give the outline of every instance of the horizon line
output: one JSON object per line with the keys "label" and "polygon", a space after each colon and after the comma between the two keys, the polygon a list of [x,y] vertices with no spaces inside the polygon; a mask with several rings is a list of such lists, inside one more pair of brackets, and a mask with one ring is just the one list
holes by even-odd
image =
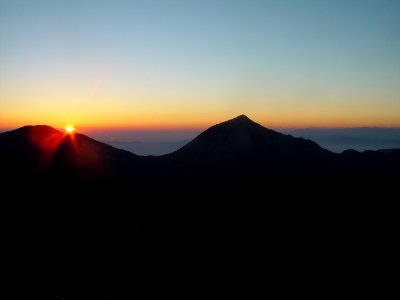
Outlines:
{"label": "horizon line", "polygon": [[[104,130],[119,131],[163,131],[167,132],[172,131],[200,131],[205,130],[213,126],[224,122],[225,121],[217,123],[211,125],[187,127],[182,126],[139,126],[83,126],[75,125],[77,132],[82,131],[100,131]],[[400,126],[378,126],[374,125],[352,126],[266,126],[262,123],[255,122],[266,128],[277,130],[281,129],[284,130],[299,130],[303,129],[320,130],[350,129],[400,129]],[[10,126],[0,127],[0,132],[11,131],[20,128],[28,126],[38,126],[43,125],[51,127],[58,130],[62,130],[65,128],[59,126],[46,124],[42,123],[43,124],[30,124],[19,126]]]}

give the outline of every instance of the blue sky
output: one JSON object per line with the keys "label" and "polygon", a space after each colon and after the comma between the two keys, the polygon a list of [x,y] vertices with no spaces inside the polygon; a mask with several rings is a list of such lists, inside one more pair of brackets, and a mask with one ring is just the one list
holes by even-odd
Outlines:
{"label": "blue sky", "polygon": [[263,123],[278,126],[400,126],[400,0],[338,0],[192,1],[87,1],[40,1],[0,0],[0,117],[2,126],[26,123],[45,122],[57,125],[70,121],[90,126],[173,126],[194,127],[223,120],[234,115],[244,113]]}

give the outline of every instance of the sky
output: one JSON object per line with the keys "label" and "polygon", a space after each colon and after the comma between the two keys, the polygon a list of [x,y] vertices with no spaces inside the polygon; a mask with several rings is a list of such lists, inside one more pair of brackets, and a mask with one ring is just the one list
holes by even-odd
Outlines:
{"label": "sky", "polygon": [[204,0],[198,1],[154,0],[141,1],[127,0],[0,0],[0,128],[11,128],[25,125],[42,124],[59,127],[72,122],[76,127],[157,129],[174,128],[189,129],[206,127],[242,114],[268,127],[346,127],[369,126],[400,127],[400,0]]}

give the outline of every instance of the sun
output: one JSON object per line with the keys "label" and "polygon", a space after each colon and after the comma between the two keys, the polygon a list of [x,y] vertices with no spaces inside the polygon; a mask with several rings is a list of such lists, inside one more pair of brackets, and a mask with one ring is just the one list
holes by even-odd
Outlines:
{"label": "sun", "polygon": [[72,125],[68,124],[65,128],[65,132],[68,134],[70,134],[74,133],[75,129],[76,128]]}

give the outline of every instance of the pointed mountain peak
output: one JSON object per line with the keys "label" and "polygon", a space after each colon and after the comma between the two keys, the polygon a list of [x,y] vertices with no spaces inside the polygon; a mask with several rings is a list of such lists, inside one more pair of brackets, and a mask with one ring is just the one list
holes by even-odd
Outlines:
{"label": "pointed mountain peak", "polygon": [[260,125],[249,118],[245,115],[242,114],[234,118],[221,123],[219,124],[222,125],[230,125],[228,126],[234,125],[235,127],[239,126],[240,127],[245,127],[257,125],[260,126]]}
{"label": "pointed mountain peak", "polygon": [[211,127],[202,133],[188,144],[170,155],[182,160],[182,164],[188,163],[189,159],[195,164],[221,164],[225,163],[228,165],[233,162],[240,164],[246,162],[252,162],[257,164],[257,160],[275,163],[279,161],[286,164],[289,161],[295,161],[300,157],[307,161],[312,160],[314,156],[323,158],[327,155],[323,149],[313,142],[283,134],[267,128],[253,121],[244,115],[240,115],[235,118],[218,124]]}
{"label": "pointed mountain peak", "polygon": [[211,127],[204,132],[204,134],[210,134],[210,132],[215,133],[213,132],[221,133],[221,130],[225,130],[224,135],[241,134],[239,135],[247,134],[246,131],[262,130],[264,132],[273,133],[277,133],[272,130],[268,129],[257,123],[252,120],[243,114],[236,117],[226,121],[217,124]]}
{"label": "pointed mountain peak", "polygon": [[236,121],[244,122],[245,121],[249,122],[253,122],[252,120],[245,115],[243,114],[242,114],[238,116],[228,121],[228,122],[231,121],[231,122]]}
{"label": "pointed mountain peak", "polygon": [[242,120],[249,120],[251,119],[246,116],[247,115],[242,114],[233,119]]}

